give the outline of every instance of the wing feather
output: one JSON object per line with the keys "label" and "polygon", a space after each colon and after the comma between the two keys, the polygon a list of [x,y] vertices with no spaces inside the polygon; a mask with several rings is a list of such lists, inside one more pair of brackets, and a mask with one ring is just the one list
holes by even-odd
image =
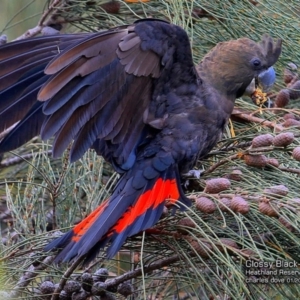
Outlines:
{"label": "wing feather", "polygon": [[[21,113],[14,113],[12,120],[17,121],[27,116],[22,126],[10,135],[11,140],[22,135],[21,129],[36,132],[39,128],[43,140],[54,136],[53,154],[57,156],[62,154],[72,140],[74,141],[71,152],[71,160],[79,159],[88,148],[94,147],[99,154],[104,154],[117,167],[130,167],[135,159],[135,150],[142,141],[142,137],[145,127],[150,126],[143,122],[144,111],[149,110],[149,114],[154,115],[157,109],[161,115],[165,109],[155,97],[157,93],[157,86],[162,87],[168,77],[167,72],[172,72],[172,62],[178,63],[176,48],[180,44],[184,49],[189,47],[188,38],[181,28],[163,22],[151,20],[106,31],[89,34],[62,35],[36,38],[29,40],[13,43],[8,46],[0,47],[0,57],[3,68],[0,72],[0,93],[5,101],[0,102],[0,116],[13,111],[19,106]],[[187,53],[180,65],[190,72],[192,61],[191,54]],[[38,106],[38,113],[31,113],[31,108],[35,103],[36,96],[43,104]],[[4,124],[0,121],[0,129],[6,128],[10,122],[6,116]],[[43,122],[36,121],[39,115]],[[30,126],[26,129],[26,122],[30,122]],[[186,37],[181,44],[183,33]],[[32,114],[30,118],[27,114]]]}

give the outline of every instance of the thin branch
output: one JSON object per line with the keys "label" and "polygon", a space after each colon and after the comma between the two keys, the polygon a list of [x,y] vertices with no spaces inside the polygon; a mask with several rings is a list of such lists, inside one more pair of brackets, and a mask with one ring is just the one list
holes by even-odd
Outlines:
{"label": "thin branch", "polygon": [[[165,258],[155,262],[149,264],[144,266],[143,270],[140,268],[130,271],[127,272],[123,274],[112,279],[106,281],[105,283],[107,288],[109,288],[117,286],[121,283],[137,277],[142,275],[142,273],[146,274],[152,271],[168,266],[181,260],[185,258],[179,254],[177,254],[167,258]],[[189,257],[193,257],[197,256],[197,255],[194,251],[190,251],[188,254]],[[236,251],[238,250],[229,246],[225,247],[233,250]],[[239,253],[243,256],[244,256],[248,257],[242,253]],[[55,299],[50,299],[53,300]]]}
{"label": "thin branch", "polygon": [[236,116],[244,120],[251,122],[258,123],[263,126],[265,126],[269,128],[275,129],[279,131],[283,131],[284,129],[284,127],[280,125],[270,121],[257,117],[254,116],[244,112],[237,108],[234,108],[233,112],[232,113],[233,116]]}
{"label": "thin branch", "polygon": [[38,23],[38,25],[33,28],[29,29],[23,34],[14,40],[14,41],[28,38],[33,37],[41,33],[44,27],[48,25],[46,21],[47,18],[55,13],[60,5],[63,5],[64,0],[54,0],[53,2],[43,14]]}
{"label": "thin branch", "polygon": [[37,35],[42,32],[43,26],[38,25],[33,28],[29,29],[23,34],[14,40],[12,41],[15,41],[28,38],[33,37]]}
{"label": "thin branch", "polygon": [[300,169],[292,168],[285,167],[279,166],[278,169],[285,172],[294,173],[300,175]]}
{"label": "thin branch", "polygon": [[[239,151],[239,152],[235,154],[225,158],[219,161],[211,166],[206,170],[201,173],[203,175],[208,174],[212,172],[221,166],[232,161],[233,160],[242,158],[245,154],[249,154],[251,155],[255,154],[259,154],[273,151],[276,148],[276,150],[283,151],[291,151],[291,149],[271,146],[267,146],[269,147],[261,147],[244,149],[243,151]],[[300,170],[295,168],[277,167],[279,169],[283,171],[290,172],[298,174],[300,174]],[[215,156],[218,152],[222,152],[218,150],[214,152]],[[251,144],[253,142],[250,142],[250,146]]]}
{"label": "thin branch", "polygon": [[239,153],[237,153],[219,161],[215,164],[210,167],[201,174],[204,175],[212,172],[219,167],[235,159],[236,159],[240,158],[241,154]]}
{"label": "thin branch", "polygon": [[44,23],[47,18],[53,11],[55,9],[61,4],[62,4],[63,0],[54,0],[53,2],[43,14],[41,18],[38,23],[38,26],[43,26]]}
{"label": "thin branch", "polygon": [[[6,167],[18,164],[23,161],[26,160],[33,158],[34,155],[36,155],[36,153],[29,153],[21,156],[9,158],[5,160],[0,163],[0,168]],[[52,150],[48,150],[48,151],[41,152],[41,154],[48,155],[48,156],[52,154]]]}
{"label": "thin branch", "polygon": [[84,255],[83,257],[79,257],[66,271],[62,277],[56,289],[55,289],[51,298],[51,300],[57,300],[59,299],[59,295],[62,290],[64,287],[67,281],[77,267],[80,265],[84,258]]}
{"label": "thin branch", "polygon": [[[126,281],[137,277],[142,275],[142,271],[145,274],[157,269],[167,266],[176,262],[182,259],[183,257],[179,255],[173,255],[174,256],[154,262],[144,266],[143,270],[140,268],[136,269],[132,271],[129,271],[121,275],[107,281],[105,283],[107,286],[107,288],[113,287],[118,285],[121,283]],[[195,256],[195,253],[188,253],[192,256]]]}
{"label": "thin branch", "polygon": [[250,147],[252,143],[252,141],[246,141],[248,142],[243,142],[228,146],[225,146],[219,149],[214,150],[210,152],[207,156],[212,156],[220,154],[223,152],[227,152],[239,149],[244,149]]}

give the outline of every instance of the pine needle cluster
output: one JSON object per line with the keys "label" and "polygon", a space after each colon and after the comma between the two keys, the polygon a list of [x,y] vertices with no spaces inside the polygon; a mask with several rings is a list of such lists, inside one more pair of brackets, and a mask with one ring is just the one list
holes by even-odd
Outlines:
{"label": "pine needle cluster", "polygon": [[[37,138],[13,153],[5,154],[0,165],[0,209],[1,237],[0,294],[6,299],[59,299],[52,295],[55,290],[60,292],[60,299],[193,299],[296,299],[300,297],[300,285],[296,284],[300,257],[300,196],[300,148],[299,71],[296,65],[300,63],[299,1],[267,0],[248,1],[233,0],[215,1],[205,0],[186,1],[152,0],[148,1],[50,0],[43,4],[39,21],[34,23],[29,33],[33,36],[52,30],[68,32],[103,30],[110,27],[132,22],[137,19],[148,17],[165,19],[184,27],[190,36],[196,64],[217,42],[245,36],[258,41],[263,33],[269,33],[274,38],[283,38],[283,50],[280,60],[276,65],[277,81],[271,92],[265,96],[267,100],[260,108],[249,98],[238,99],[229,124],[222,139],[211,153],[197,164],[197,168],[203,170],[200,179],[190,178],[186,192],[193,202],[193,206],[184,212],[174,214],[166,207],[162,218],[155,227],[128,239],[119,254],[112,261],[106,261],[102,251],[94,262],[86,268],[74,265],[52,265],[53,256],[41,250],[48,241],[83,218],[109,195],[117,179],[110,166],[90,150],[79,162],[68,164],[68,150],[62,159],[51,159],[51,140],[48,145]],[[10,22],[4,29],[3,34],[13,23],[16,28],[23,24]],[[258,262],[272,263],[273,268],[267,268]],[[274,270],[286,270],[280,275],[272,275]],[[285,268],[276,266],[279,262],[290,264]],[[248,267],[248,263],[257,263],[255,268]]]}

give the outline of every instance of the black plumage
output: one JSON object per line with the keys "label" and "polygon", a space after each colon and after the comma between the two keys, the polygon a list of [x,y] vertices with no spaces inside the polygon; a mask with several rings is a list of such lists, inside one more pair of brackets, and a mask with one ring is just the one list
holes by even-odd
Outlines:
{"label": "black plumage", "polygon": [[207,154],[217,142],[226,125],[233,108],[235,99],[243,94],[252,79],[273,81],[273,65],[280,55],[281,41],[274,42],[269,36],[263,36],[261,44],[246,38],[220,43],[206,55],[199,65],[194,66],[189,40],[185,31],[179,27],[159,20],[143,20],[127,26],[122,26],[98,33],[48,36],[10,43],[0,47],[0,129],[4,130],[15,123],[19,122],[0,144],[0,152],[9,151],[21,145],[39,133],[45,140],[54,135],[53,156],[59,156],[72,143],[70,157],[71,161],[78,160],[90,147],[114,166],[116,171],[123,174],[112,195],[90,215],[65,235],[49,244],[45,249],[63,248],[56,261],[69,260],[84,256],[86,262],[90,261],[101,247],[111,242],[107,256],[112,257],[120,248],[127,237],[153,226],[159,218],[166,202],[183,207],[189,203],[182,190],[180,183],[180,174],[189,171],[198,159]]}

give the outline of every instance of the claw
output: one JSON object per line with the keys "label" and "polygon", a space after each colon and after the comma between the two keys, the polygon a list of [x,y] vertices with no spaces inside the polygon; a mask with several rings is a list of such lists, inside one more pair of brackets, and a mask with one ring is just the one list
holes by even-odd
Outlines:
{"label": "claw", "polygon": [[189,179],[186,179],[183,184],[184,188],[187,189],[188,187],[190,182]]}
{"label": "claw", "polygon": [[182,174],[183,177],[193,177],[199,179],[201,175],[204,170],[205,169],[200,169],[202,170],[191,170],[186,173]]}
{"label": "claw", "polygon": [[189,183],[190,183],[188,178],[195,178],[199,179],[201,175],[204,170],[205,169],[200,169],[202,170],[191,170],[186,173],[181,174],[182,177],[187,179],[185,179],[183,185],[187,190]]}

